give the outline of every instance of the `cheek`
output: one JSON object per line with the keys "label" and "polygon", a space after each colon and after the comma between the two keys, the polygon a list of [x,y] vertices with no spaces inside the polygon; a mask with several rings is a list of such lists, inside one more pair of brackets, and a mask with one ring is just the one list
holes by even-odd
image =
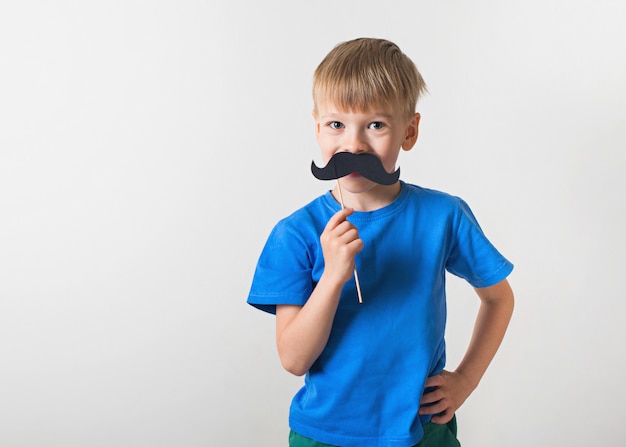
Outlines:
{"label": "cheek", "polygon": [[323,156],[325,156],[329,153],[328,158],[334,153],[335,147],[334,140],[328,136],[323,134],[319,134],[317,141]]}
{"label": "cheek", "polygon": [[385,151],[381,158],[381,162],[388,172],[394,171],[396,168],[397,161],[400,150],[395,148]]}
{"label": "cheek", "polygon": [[324,145],[322,141],[318,141],[319,145],[321,158],[324,164],[328,164],[327,163],[334,154],[334,151]]}

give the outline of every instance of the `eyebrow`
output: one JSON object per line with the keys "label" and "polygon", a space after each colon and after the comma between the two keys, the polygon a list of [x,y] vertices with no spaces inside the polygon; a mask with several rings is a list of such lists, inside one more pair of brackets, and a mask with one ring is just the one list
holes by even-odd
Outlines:
{"label": "eyebrow", "polygon": [[393,114],[384,112],[378,113],[380,112],[377,112],[372,114],[377,117],[381,117],[389,119],[393,118]]}

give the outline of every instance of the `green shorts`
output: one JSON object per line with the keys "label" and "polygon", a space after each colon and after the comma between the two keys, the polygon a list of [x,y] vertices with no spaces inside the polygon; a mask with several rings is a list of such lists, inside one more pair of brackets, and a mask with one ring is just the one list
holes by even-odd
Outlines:
{"label": "green shorts", "polygon": [[[452,420],[446,424],[437,424],[430,422],[424,425],[424,437],[413,447],[460,447],[460,444],[456,437],[457,432],[456,415]],[[289,437],[289,447],[340,447],[321,443],[302,436],[291,430]]]}

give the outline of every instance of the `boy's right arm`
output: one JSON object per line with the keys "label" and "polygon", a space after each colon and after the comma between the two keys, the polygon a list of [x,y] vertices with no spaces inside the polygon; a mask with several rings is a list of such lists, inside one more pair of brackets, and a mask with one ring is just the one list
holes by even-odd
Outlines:
{"label": "boy's right arm", "polygon": [[364,247],[357,230],[346,218],[354,211],[351,209],[344,209],[336,213],[328,222],[320,238],[324,257],[325,267],[318,283],[304,306],[290,305],[277,305],[276,310],[276,339],[279,356],[284,369],[296,375],[304,375],[322,352],[328,340],[344,283],[352,276],[354,268],[354,257]]}

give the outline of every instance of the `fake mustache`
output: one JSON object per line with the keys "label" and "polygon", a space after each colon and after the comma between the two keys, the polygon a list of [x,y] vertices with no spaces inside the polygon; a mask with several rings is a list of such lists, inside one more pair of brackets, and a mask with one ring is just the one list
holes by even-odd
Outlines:
{"label": "fake mustache", "polygon": [[370,153],[366,153],[354,154],[350,152],[337,152],[329,161],[325,167],[321,168],[317,167],[314,161],[311,164],[311,171],[316,178],[322,180],[331,180],[340,178],[355,172],[372,181],[384,185],[391,185],[397,182],[399,178],[400,172],[399,167],[395,172],[389,173],[386,171],[378,157]]}

